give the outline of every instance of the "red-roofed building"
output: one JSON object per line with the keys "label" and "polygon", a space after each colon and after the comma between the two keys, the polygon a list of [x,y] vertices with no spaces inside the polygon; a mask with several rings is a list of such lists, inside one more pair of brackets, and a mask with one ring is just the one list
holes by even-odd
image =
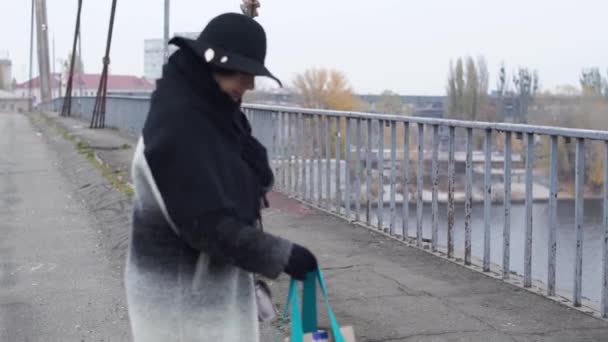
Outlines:
{"label": "red-roofed building", "polygon": [[[109,95],[116,94],[139,95],[143,95],[151,93],[155,87],[153,83],[141,77],[126,75],[109,75],[107,89]],[[97,74],[75,74],[73,80],[73,87],[72,96],[92,97],[96,96],[99,85],[101,75]],[[30,82],[32,85],[32,91],[34,99],[34,104],[36,104],[40,98],[40,80],[37,76],[35,79],[18,84],[14,90],[14,93],[24,98],[28,98]],[[54,74],[51,81],[53,98],[61,97],[65,95],[67,81],[62,78],[60,74]]]}

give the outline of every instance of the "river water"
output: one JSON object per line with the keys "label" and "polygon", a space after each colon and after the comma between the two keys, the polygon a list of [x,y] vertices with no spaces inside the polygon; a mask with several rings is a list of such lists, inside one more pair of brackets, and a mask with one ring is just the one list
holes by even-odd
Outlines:
{"label": "river water", "polygon": [[[583,255],[583,297],[599,304],[602,284],[602,243],[603,235],[602,218],[602,200],[585,200],[584,206]],[[572,292],[574,283],[574,267],[576,240],[574,225],[574,200],[558,200],[556,284],[558,291]],[[533,204],[532,277],[546,284],[548,265],[548,202]],[[524,270],[525,224],[525,204],[511,204],[511,229],[510,270],[522,275]],[[491,210],[491,262],[502,266],[504,212],[502,204],[495,204]],[[473,257],[481,260],[483,256],[484,226],[483,217],[483,203],[473,205],[472,246]],[[464,258],[464,205],[458,203],[455,207],[455,257]],[[447,246],[447,204],[439,204],[438,246]],[[432,234],[431,203],[424,203],[423,238],[430,239]],[[416,233],[416,204],[410,204],[409,221],[409,236],[414,237]],[[395,229],[400,235],[403,220],[401,205],[396,205]],[[384,225],[388,226],[391,216],[389,207],[384,207]],[[376,208],[373,208],[372,225],[377,223]],[[362,206],[361,218],[365,220],[365,210]]]}

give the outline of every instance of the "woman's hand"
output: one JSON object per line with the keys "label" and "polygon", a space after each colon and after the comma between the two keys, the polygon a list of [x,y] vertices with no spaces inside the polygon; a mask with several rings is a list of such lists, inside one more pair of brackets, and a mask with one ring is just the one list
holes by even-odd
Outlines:
{"label": "woman's hand", "polygon": [[293,278],[301,281],[305,280],[307,274],[314,271],[318,268],[318,264],[315,256],[308,249],[304,247],[294,243],[292,247],[291,253],[289,258],[288,263],[285,269],[285,273],[289,274]]}

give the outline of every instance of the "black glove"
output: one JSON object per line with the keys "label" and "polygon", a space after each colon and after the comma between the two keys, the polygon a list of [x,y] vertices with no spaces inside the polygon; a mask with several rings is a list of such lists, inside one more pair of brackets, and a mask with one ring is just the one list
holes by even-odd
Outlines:
{"label": "black glove", "polygon": [[316,271],[318,264],[316,258],[308,249],[304,247],[294,243],[291,252],[287,265],[285,269],[285,273],[289,274],[293,278],[297,280],[303,281],[308,273]]}

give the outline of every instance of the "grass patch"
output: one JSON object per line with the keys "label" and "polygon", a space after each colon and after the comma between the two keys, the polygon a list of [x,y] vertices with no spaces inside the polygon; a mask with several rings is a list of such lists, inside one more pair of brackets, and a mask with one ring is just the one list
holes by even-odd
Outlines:
{"label": "grass patch", "polygon": [[[68,130],[63,127],[45,114],[41,114],[40,117],[45,120],[48,125],[54,127],[58,134],[68,141],[74,142],[77,150],[82,155],[97,168],[101,171],[103,177],[117,190],[130,198],[133,196],[134,192],[133,188],[126,182],[127,177],[122,170],[112,170],[110,166],[102,162],[96,157],[94,149],[87,143],[78,139],[74,136],[70,134]],[[132,147],[127,144],[123,144],[120,149],[128,149]]]}
{"label": "grass patch", "polygon": [[119,147],[123,150],[127,150],[131,148],[132,147],[128,144],[124,144]]}
{"label": "grass patch", "polygon": [[103,177],[111,183],[113,187],[122,193],[130,197],[134,194],[133,188],[125,181],[126,178],[124,172],[120,170],[112,170],[108,164],[101,162],[95,156],[95,152],[88,144],[81,141],[78,141],[76,145],[79,153],[83,155],[94,165],[101,170]]}

